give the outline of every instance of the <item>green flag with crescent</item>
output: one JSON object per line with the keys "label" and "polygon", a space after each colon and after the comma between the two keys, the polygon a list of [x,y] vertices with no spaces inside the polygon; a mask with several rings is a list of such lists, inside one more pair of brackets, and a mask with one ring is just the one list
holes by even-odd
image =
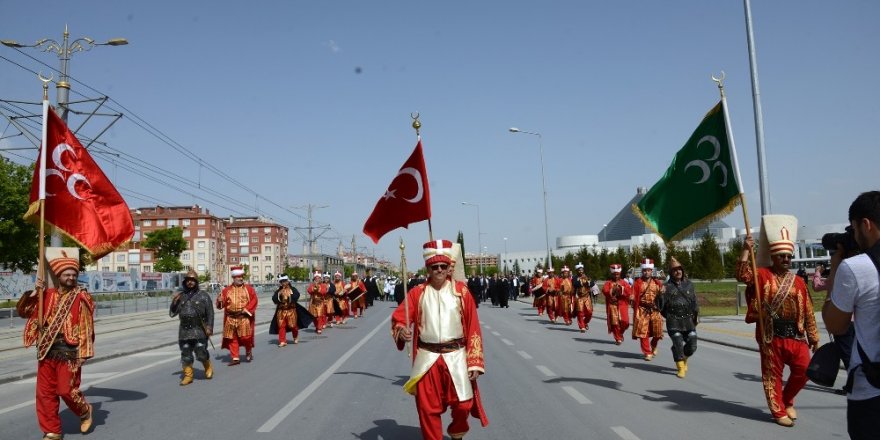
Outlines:
{"label": "green flag with crescent", "polygon": [[651,229],[667,241],[674,241],[686,237],[698,228],[730,213],[741,201],[742,188],[735,148],[726,111],[726,100],[722,98],[720,102],[710,110],[682,148],[677,152],[665,174],[645,195],[638,203],[632,205],[633,212]]}

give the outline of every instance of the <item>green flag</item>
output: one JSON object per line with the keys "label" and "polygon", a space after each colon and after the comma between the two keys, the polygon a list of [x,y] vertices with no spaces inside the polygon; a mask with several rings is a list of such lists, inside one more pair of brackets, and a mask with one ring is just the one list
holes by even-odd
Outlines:
{"label": "green flag", "polygon": [[698,228],[730,213],[740,201],[742,190],[734,143],[730,134],[725,101],[723,97],[721,102],[711,109],[680,151],[676,155],[663,177],[654,185],[638,203],[632,205],[633,212],[650,228],[668,242],[684,238]]}

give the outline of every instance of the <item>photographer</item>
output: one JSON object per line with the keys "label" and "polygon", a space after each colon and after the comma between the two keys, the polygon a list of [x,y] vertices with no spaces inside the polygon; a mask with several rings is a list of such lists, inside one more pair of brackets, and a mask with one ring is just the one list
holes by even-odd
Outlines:
{"label": "photographer", "polygon": [[[841,261],[847,250],[845,246],[846,240],[839,240],[831,260],[831,273],[827,281],[831,288],[824,304],[822,314],[826,327],[832,334],[844,334],[852,321],[855,328],[856,349],[852,353],[848,373],[847,427],[851,439],[863,439],[876,438],[876,415],[880,413],[880,383],[868,381],[865,369],[880,370],[880,297],[880,214],[880,191],[871,191],[859,195],[848,209],[852,236],[859,249],[866,252]],[[863,358],[874,366],[863,365]]]}

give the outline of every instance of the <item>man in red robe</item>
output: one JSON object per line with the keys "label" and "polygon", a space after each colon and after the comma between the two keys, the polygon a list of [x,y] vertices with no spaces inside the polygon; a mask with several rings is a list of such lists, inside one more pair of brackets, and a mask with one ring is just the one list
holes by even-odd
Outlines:
{"label": "man in red robe", "polygon": [[[795,396],[807,383],[806,371],[811,358],[810,352],[819,348],[819,337],[811,299],[804,281],[789,270],[798,228],[796,218],[788,215],[766,215],[762,217],[760,254],[757,260],[759,266],[755,275],[751,265],[750,256],[754,247],[754,239],[747,235],[740,259],[737,263],[737,280],[747,284],[746,292],[749,309],[746,316],[746,322],[757,322],[756,331],[760,355],[763,388],[770,412],[778,425],[792,427],[797,417],[794,402]],[[789,366],[790,374],[783,388],[783,368]],[[759,298],[763,314],[759,315],[756,306]]]}
{"label": "man in red robe", "polygon": [[617,345],[621,344],[623,340],[623,334],[629,327],[628,307],[632,292],[632,288],[626,281],[621,278],[622,266],[619,264],[610,264],[611,278],[607,280],[603,286],[603,294],[606,300],[607,325],[609,334],[612,334]]}
{"label": "man in red robe", "polygon": [[[415,344],[410,378],[403,388],[415,397],[423,438],[429,440],[441,440],[443,436],[441,414],[451,407],[452,422],[446,428],[451,439],[462,439],[469,429],[468,415],[479,418],[483,427],[489,424],[482,407],[476,380],[485,370],[481,331],[475,303],[464,282],[451,280],[453,244],[447,240],[436,240],[424,244],[425,263],[429,273],[429,281],[412,288],[392,315],[392,336],[399,350],[403,350],[408,340]],[[412,329],[406,327],[412,323]]]}
{"label": "man in red robe", "polygon": [[38,360],[36,384],[36,410],[38,423],[46,440],[63,439],[62,426],[59,414],[60,398],[79,419],[81,433],[87,433],[92,425],[92,409],[79,389],[81,381],[81,367],[86,360],[94,356],[94,301],[85,289],[77,285],[79,270],[79,258],[69,258],[62,250],[62,257],[49,260],[49,266],[58,279],[60,288],[47,288],[43,294],[43,332],[39,329],[38,291],[45,287],[44,281],[38,277],[34,291],[23,294],[16,306],[19,316],[27,319],[24,329],[25,348],[37,344]]}
{"label": "man in red robe", "polygon": [[641,264],[642,276],[633,283],[633,325],[632,338],[639,340],[642,353],[646,361],[651,361],[657,353],[657,346],[663,335],[663,320],[656,302],[664,287],[661,281],[653,278],[654,260],[645,258]]}
{"label": "man in red robe", "polygon": [[585,274],[583,265],[579,263],[575,266],[577,271],[577,276],[574,280],[574,286],[576,295],[575,302],[575,308],[577,312],[577,321],[581,333],[584,333],[589,327],[589,323],[593,314],[593,301],[591,289],[592,287],[590,277]]}
{"label": "man in red robe", "polygon": [[253,287],[243,281],[244,271],[241,266],[231,267],[232,285],[225,287],[217,299],[216,308],[224,310],[223,337],[222,348],[229,350],[231,358],[229,366],[240,365],[239,347],[244,345],[246,352],[246,360],[250,363],[253,359],[253,353],[255,325],[255,314],[258,303],[257,295]]}
{"label": "man in red robe", "polygon": [[572,325],[572,315],[574,303],[574,289],[570,270],[567,265],[562,267],[562,276],[558,282],[558,316],[562,317],[565,325]]}
{"label": "man in red robe", "polygon": [[338,325],[342,325],[346,323],[348,318],[350,315],[350,302],[345,290],[346,283],[342,279],[343,277],[341,272],[336,271],[334,275],[333,287],[335,292],[332,299],[336,302],[333,306],[333,321]]}
{"label": "man in red robe", "polygon": [[543,281],[543,287],[545,294],[545,302],[548,318],[551,322],[555,323],[558,317],[557,313],[559,305],[558,307],[559,280],[556,275],[554,268],[550,267],[547,271],[548,276]]}
{"label": "man in red robe", "polygon": [[364,282],[360,280],[357,272],[353,272],[349,283],[345,287],[346,294],[350,302],[350,308],[356,319],[362,316],[367,305],[367,295],[368,297],[367,287]]}
{"label": "man in red robe", "polygon": [[310,298],[309,312],[315,317],[315,323],[316,333],[320,335],[323,331],[327,322],[327,318],[326,309],[324,305],[325,297],[329,295],[329,284],[322,283],[322,276],[321,272],[315,272],[312,283],[306,288]]}
{"label": "man in red robe", "polygon": [[542,269],[537,269],[530,281],[530,294],[534,296],[533,305],[538,310],[538,316],[542,316],[544,312],[546,301],[546,293],[543,287],[543,273]]}

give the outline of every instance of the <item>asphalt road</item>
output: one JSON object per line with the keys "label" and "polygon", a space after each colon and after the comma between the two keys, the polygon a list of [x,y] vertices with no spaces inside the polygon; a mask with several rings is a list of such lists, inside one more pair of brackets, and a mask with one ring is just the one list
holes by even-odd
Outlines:
{"label": "asphalt road", "polygon": [[[772,423],[761,388],[756,352],[701,342],[685,380],[676,378],[667,338],[662,341],[660,354],[651,362],[642,361],[636,342],[628,338],[621,347],[614,345],[603,320],[595,320],[587,333],[537,317],[529,305],[512,301],[509,310],[482,305],[479,310],[483,331],[487,373],[478,380],[491,425],[484,429],[472,418],[469,439],[767,439],[813,439],[846,438],[844,397],[809,383],[797,398],[798,420],[794,428],[781,428]],[[391,303],[377,302],[366,316],[318,336],[311,329],[300,334],[300,344],[279,349],[265,324],[257,327],[255,361],[234,367],[225,367],[226,351],[211,351],[217,370],[213,380],[207,381],[197,363],[196,381],[188,387],[179,387],[180,363],[176,347],[168,346],[85,365],[82,388],[95,409],[95,426],[87,439],[132,439],[419,439],[420,435],[413,399],[401,387],[408,377],[410,360],[393,346],[389,334]],[[0,384],[0,439],[41,438],[34,416],[34,378]],[[78,420],[62,405],[66,438],[78,438]]]}

